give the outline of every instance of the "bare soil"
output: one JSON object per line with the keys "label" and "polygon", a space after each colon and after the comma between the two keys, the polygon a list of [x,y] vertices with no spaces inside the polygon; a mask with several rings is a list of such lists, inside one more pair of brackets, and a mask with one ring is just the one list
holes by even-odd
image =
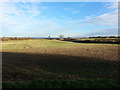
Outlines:
{"label": "bare soil", "polygon": [[2,57],[3,81],[17,81],[36,80],[40,79],[45,80],[46,80],[61,79],[59,80],[66,79],[86,79],[101,78],[118,79],[119,73],[118,67],[119,63],[118,48],[120,46],[114,45],[95,45],[91,44],[83,45],[79,45],[77,44],[67,48],[57,47],[37,48],[27,48],[20,50],[3,50],[2,53]]}

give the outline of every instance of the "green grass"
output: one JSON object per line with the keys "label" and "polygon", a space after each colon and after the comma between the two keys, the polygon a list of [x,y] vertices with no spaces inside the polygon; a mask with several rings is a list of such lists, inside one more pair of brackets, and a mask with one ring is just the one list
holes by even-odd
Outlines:
{"label": "green grass", "polygon": [[75,43],[62,41],[54,40],[39,39],[34,39],[36,40],[31,39],[33,40],[17,40],[3,41],[2,43],[2,47],[3,51],[5,49],[21,49],[36,48],[41,48],[39,47],[43,48],[56,47],[68,47],[72,45],[75,45]]}
{"label": "green grass", "polygon": [[[32,49],[37,48],[48,48],[52,47],[55,48],[53,47],[62,48],[67,48],[75,46],[78,47],[76,46],[87,45],[110,45],[108,46],[112,45],[113,47],[113,45],[114,44],[95,44],[91,43],[93,44],[87,43],[76,43],[65,41],[52,40],[40,39],[32,39],[30,40],[16,40],[4,41],[1,43],[0,44],[1,46],[2,44],[2,49],[5,50],[19,50],[26,49],[30,49],[34,48]],[[118,45],[114,45],[115,46],[116,46]]]}
{"label": "green grass", "polygon": [[88,80],[34,80],[27,82],[3,82],[3,89],[6,88],[120,88],[119,83],[120,85],[120,81],[107,79],[94,79],[90,80],[90,79]]}

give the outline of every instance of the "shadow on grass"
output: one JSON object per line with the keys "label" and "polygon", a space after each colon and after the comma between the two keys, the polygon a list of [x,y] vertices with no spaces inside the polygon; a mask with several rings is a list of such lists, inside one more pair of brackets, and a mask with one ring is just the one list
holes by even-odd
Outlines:
{"label": "shadow on grass", "polygon": [[3,77],[3,81],[15,81],[34,80],[40,79],[45,80],[50,80],[57,79],[61,80],[66,79],[86,79],[103,78],[118,79],[118,61],[100,60],[102,59],[97,58],[85,57],[61,55],[53,54],[55,55],[49,54],[39,54],[21,53],[3,52],[2,55],[2,65],[3,73],[2,71]]}
{"label": "shadow on grass", "polygon": [[120,85],[119,81],[120,83],[119,79],[118,81],[114,80],[106,79],[93,79],[91,80],[34,80],[27,82],[5,82],[1,85],[3,85],[3,89],[6,88],[120,88],[119,83]]}
{"label": "shadow on grass", "polygon": [[97,41],[87,40],[83,41],[73,40],[62,40],[64,41],[68,41],[78,43],[89,43],[102,44],[120,44],[120,42],[116,42],[104,41]]}

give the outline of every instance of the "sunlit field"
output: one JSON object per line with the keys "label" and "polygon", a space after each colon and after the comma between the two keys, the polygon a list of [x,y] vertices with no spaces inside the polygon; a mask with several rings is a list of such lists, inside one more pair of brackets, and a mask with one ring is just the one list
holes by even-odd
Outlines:
{"label": "sunlit field", "polygon": [[34,87],[49,87],[47,88],[54,87],[60,87],[58,88],[67,87],[97,87],[119,87],[118,83],[118,75],[119,77],[118,66],[119,63],[118,58],[118,51],[119,45],[117,44],[105,44],[85,43],[78,43],[66,41],[53,40],[41,39],[32,39],[28,40],[15,40],[3,41],[0,43],[2,46],[2,67],[3,71],[2,74],[3,83],[3,87],[29,87],[27,88]]}
{"label": "sunlit field", "polygon": [[42,88],[120,88],[120,80],[119,75],[120,77],[119,68],[120,60],[119,58],[120,38],[118,30],[120,29],[118,23],[119,5],[118,0],[108,0],[104,1],[92,0],[62,0],[64,1],[58,0],[21,0],[5,0],[0,0],[0,17],[3,19],[0,19],[0,51],[2,62],[1,66],[2,70],[2,81],[2,86],[1,84],[2,89],[7,88]]}

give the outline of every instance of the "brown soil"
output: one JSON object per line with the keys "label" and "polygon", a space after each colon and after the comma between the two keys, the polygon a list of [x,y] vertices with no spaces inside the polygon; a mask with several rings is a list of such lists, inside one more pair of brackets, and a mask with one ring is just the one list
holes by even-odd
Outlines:
{"label": "brown soil", "polygon": [[118,46],[96,45],[97,46],[91,45],[86,45],[86,46],[67,48],[47,48],[25,49],[20,51],[16,50],[12,51],[7,50],[2,52],[3,74],[3,81],[11,81],[16,80],[14,81],[20,80],[24,80],[43,79],[77,79],[96,78],[105,78],[118,79],[118,66],[119,62],[118,57]]}

